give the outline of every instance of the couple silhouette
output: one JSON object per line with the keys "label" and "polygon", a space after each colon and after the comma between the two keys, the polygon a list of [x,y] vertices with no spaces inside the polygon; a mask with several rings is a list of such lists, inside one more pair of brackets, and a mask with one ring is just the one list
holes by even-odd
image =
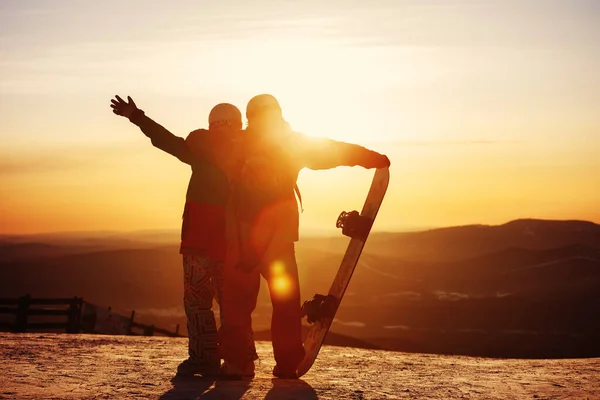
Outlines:
{"label": "couple silhouette", "polygon": [[[299,239],[299,206],[303,205],[296,182],[301,169],[323,170],[344,166],[360,166],[364,168],[387,168],[390,164],[388,157],[358,145],[322,138],[311,138],[293,130],[284,117],[279,101],[270,94],[261,94],[251,98],[246,107],[247,128],[243,129],[242,114],[236,106],[228,103],[216,104],[209,113],[207,129],[195,129],[186,138],[178,137],[150,118],[128,96],[126,101],[118,96],[111,100],[112,111],[138,126],[154,146],[190,165],[192,172],[188,186],[182,220],[180,251],[184,269],[184,303],[187,319],[189,357],[177,367],[177,376],[201,375],[206,378],[245,380],[254,378],[256,354],[251,315],[255,308],[262,276],[267,281],[272,305],[271,336],[276,365],[272,372],[275,377],[293,379],[298,377],[298,367],[305,355],[301,334],[301,317],[300,286],[294,246]],[[219,305],[220,326],[218,330],[212,307],[214,298]]]}

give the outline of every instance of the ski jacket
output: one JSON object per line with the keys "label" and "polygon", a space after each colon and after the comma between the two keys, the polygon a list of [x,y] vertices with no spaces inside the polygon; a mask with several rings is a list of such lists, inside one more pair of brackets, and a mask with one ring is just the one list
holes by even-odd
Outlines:
{"label": "ski jacket", "polygon": [[[210,130],[199,129],[192,132],[184,139],[173,134],[139,110],[129,119],[149,138],[154,146],[172,155],[190,166],[192,171],[187,190],[185,203],[182,219],[180,253],[205,256],[220,261],[224,260],[226,249],[226,207],[229,197],[229,183],[224,169],[229,167],[226,163],[230,158],[224,156],[229,146],[229,141],[233,139],[240,131]],[[190,148],[197,149],[193,153]]]}
{"label": "ski jacket", "polygon": [[[263,202],[259,210],[253,209],[246,212],[250,204],[249,196],[241,197],[236,203],[234,194],[234,206],[238,208],[236,218],[248,225],[246,230],[248,235],[261,235],[285,241],[299,241],[299,212],[295,194],[296,182],[301,169],[323,170],[344,166],[363,166],[368,168],[380,154],[358,145],[322,138],[312,138],[294,131],[285,123],[281,131],[274,134],[259,131],[250,127],[246,129],[241,139],[242,143],[241,147],[242,166],[237,172],[243,171],[245,165],[256,159],[267,159],[256,169],[264,171],[253,173],[253,177],[269,175],[269,171],[276,176],[269,177],[278,186],[277,193],[267,203]],[[234,183],[236,179],[243,181],[243,177],[233,177]],[[274,225],[279,227],[272,231]]]}

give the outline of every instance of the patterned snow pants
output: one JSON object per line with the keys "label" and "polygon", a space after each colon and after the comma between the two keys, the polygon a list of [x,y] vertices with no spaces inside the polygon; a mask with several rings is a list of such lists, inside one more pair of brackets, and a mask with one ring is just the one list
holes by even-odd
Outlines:
{"label": "patterned snow pants", "polygon": [[[218,336],[215,318],[212,308],[214,297],[221,305],[222,279],[222,263],[205,257],[183,254],[184,280],[184,303],[187,319],[187,324],[189,339],[188,348],[189,358],[199,365],[205,365],[209,367],[220,367],[220,358],[218,352]],[[220,311],[220,322],[224,316]]]}

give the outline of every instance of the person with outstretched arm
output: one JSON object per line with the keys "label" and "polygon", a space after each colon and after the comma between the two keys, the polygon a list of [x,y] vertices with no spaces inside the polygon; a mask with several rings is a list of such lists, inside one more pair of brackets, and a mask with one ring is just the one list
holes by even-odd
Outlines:
{"label": "person with outstretched arm", "polygon": [[[225,208],[229,198],[229,185],[226,173],[229,148],[239,137],[242,126],[241,112],[232,104],[222,103],[215,106],[210,112],[208,120],[209,130],[199,129],[191,132],[185,139],[174,135],[139,109],[131,98],[126,102],[117,95],[110,103],[114,113],[127,118],[148,137],[153,145],[189,165],[192,171],[187,191],[182,220],[180,252],[182,256],[184,275],[184,303],[187,320],[189,357],[178,366],[176,375],[183,376],[199,375],[215,377],[220,373],[220,358],[218,352],[218,337],[216,323],[212,306],[214,297],[221,304],[222,268],[226,256],[225,217]],[[255,354],[253,346],[248,351]],[[221,320],[224,314],[220,311]]]}

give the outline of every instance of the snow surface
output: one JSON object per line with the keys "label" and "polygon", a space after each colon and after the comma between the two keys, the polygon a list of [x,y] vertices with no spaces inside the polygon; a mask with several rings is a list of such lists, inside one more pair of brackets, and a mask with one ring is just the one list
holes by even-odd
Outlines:
{"label": "snow surface", "polygon": [[0,399],[297,399],[600,399],[600,359],[534,360],[504,360],[457,356],[444,356],[325,346],[312,369],[300,380],[275,380],[270,373],[274,364],[270,342],[258,342],[257,347],[261,358],[257,365],[257,376],[252,382],[209,381],[198,379],[172,381],[176,365],[187,356],[187,338],[48,334],[22,334],[0,333]]}

